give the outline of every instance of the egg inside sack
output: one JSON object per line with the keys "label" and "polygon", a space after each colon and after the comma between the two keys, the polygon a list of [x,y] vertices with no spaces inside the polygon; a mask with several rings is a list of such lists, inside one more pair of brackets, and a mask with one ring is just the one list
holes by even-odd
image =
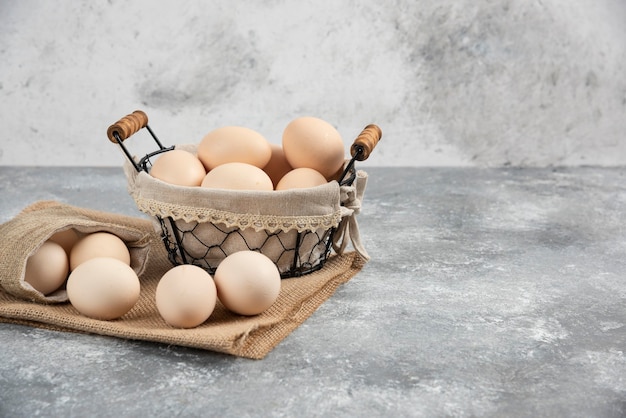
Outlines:
{"label": "egg inside sack", "polygon": [[313,117],[299,117],[290,122],[283,131],[282,144],[286,159],[293,168],[307,167],[317,170],[328,180],[333,178],[343,165],[345,157],[345,152],[342,138],[338,131],[329,123],[321,119]]}
{"label": "egg inside sack", "polygon": [[179,265],[169,270],[161,277],[156,290],[156,305],[160,315],[171,326],[182,328],[190,328],[198,326],[207,320],[214,310],[217,300],[216,287],[212,277],[200,267],[192,265]]}
{"label": "egg inside sack", "polygon": [[272,152],[269,142],[259,133],[249,128],[236,126],[227,126],[213,130],[203,137],[198,146],[197,151],[198,157],[205,167],[207,172],[223,164],[235,162],[246,163],[261,168],[265,167],[271,158]]}
{"label": "egg inside sack", "polygon": [[217,290],[217,297],[226,308],[238,314],[247,316],[260,314],[274,304],[279,295],[281,287],[281,278],[277,267],[269,258],[262,254],[254,251],[239,251],[228,256],[218,265],[214,277]]}
{"label": "egg inside sack", "polygon": [[214,168],[207,173],[201,184],[202,187],[219,189],[242,190],[269,191],[273,190],[273,183],[269,176],[260,168],[250,164],[238,162],[232,162],[223,164]]}
{"label": "egg inside sack", "polygon": [[69,270],[69,263],[67,254],[61,245],[48,239],[39,248],[38,250],[27,259],[25,271],[24,280],[37,290],[45,295],[49,294],[60,288],[67,278]]}
{"label": "egg inside sack", "polygon": [[87,260],[71,272],[67,282],[67,293],[70,304],[83,315],[94,319],[109,320],[118,318],[129,312],[139,299],[140,291],[140,284],[138,276],[129,265],[117,259],[109,257],[98,257]]}
{"label": "egg inside sack", "polygon": [[79,236],[74,229],[70,228],[56,233],[49,238],[49,240],[58,244],[61,245],[69,257],[71,250],[76,242],[79,240]]}
{"label": "egg inside sack", "polygon": [[73,270],[86,261],[92,258],[99,257],[110,257],[115,258],[130,266],[130,253],[123,240],[114,234],[106,232],[96,232],[87,235],[80,239],[73,247],[70,254],[70,270]]}
{"label": "egg inside sack", "polygon": [[199,186],[206,175],[206,171],[201,161],[192,153],[184,150],[174,149],[158,155],[150,170],[150,174],[154,177],[167,183],[175,185],[195,187]]}

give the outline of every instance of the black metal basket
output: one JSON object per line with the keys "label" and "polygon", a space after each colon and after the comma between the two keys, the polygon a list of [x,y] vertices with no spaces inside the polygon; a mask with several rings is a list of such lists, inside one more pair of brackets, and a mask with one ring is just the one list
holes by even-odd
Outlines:
{"label": "black metal basket", "polygon": [[[218,223],[175,220],[170,216],[155,215],[168,256],[173,265],[188,264],[198,265],[213,275],[222,259],[232,253],[243,250],[258,251],[268,256],[278,267],[282,278],[297,277],[321,269],[331,252],[335,227],[322,225],[314,230],[269,231],[265,230],[243,229]],[[160,154],[174,149],[174,146],[164,147],[148,124],[148,118],[144,112],[137,110],[110,126],[107,132],[110,141],[119,145],[136,172],[150,172],[153,158]],[[380,128],[375,125],[368,125],[355,140],[350,149],[351,158],[345,162],[344,168],[337,181],[340,186],[351,186],[356,177],[355,161],[366,160],[382,135]],[[147,129],[158,148],[137,161],[130,153],[124,141],[143,128]]]}

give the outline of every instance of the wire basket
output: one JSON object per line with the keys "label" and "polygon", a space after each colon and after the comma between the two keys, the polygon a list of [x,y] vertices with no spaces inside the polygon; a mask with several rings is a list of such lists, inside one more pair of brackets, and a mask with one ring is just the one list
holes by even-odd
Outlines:
{"label": "wire basket", "polygon": [[[187,188],[165,184],[149,175],[153,158],[176,148],[195,152],[195,145],[163,146],[148,124],[148,117],[144,112],[137,110],[119,120],[108,128],[107,135],[110,141],[120,146],[128,161],[125,168],[130,190],[134,190],[133,196],[140,210],[153,216],[157,230],[159,230],[172,265],[189,264],[197,265],[213,275],[222,259],[235,252],[245,250],[257,251],[269,257],[278,268],[282,278],[302,276],[322,268],[333,248],[333,242],[343,215],[350,212],[344,208],[342,198],[346,189],[353,188],[356,179],[365,173],[356,171],[355,162],[366,160],[382,136],[380,128],[375,125],[368,125],[355,140],[350,149],[351,159],[347,160],[339,178],[317,188],[314,194],[315,204],[323,208],[328,207],[328,215],[303,225],[282,223],[274,225],[266,220],[274,205],[286,206],[279,192],[260,192],[262,196],[255,196],[255,202],[260,201],[252,214],[244,214],[235,222],[231,222],[228,216],[216,217],[215,213],[227,208],[212,208],[208,213],[202,202],[208,202],[206,206],[212,206],[212,201],[228,202],[248,198],[246,191],[210,191],[206,189],[193,191],[203,195],[197,199],[191,199],[186,207],[177,194],[179,189],[181,198],[189,195]],[[133,158],[124,141],[145,127],[159,148],[140,159]],[[163,206],[170,208],[174,204],[187,209],[186,214],[179,214],[182,210],[163,210]],[[161,197],[160,187],[177,197],[169,200]],[[146,200],[144,191],[151,189],[152,195]],[[294,194],[311,192],[294,190]],[[265,216],[263,224],[259,220],[259,216]]]}

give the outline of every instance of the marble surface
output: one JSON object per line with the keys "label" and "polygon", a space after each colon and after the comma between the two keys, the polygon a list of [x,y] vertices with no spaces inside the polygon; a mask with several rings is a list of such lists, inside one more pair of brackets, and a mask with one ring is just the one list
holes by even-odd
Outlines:
{"label": "marble surface", "polygon": [[[108,417],[145,416],[315,416],[376,417],[399,416],[617,417],[626,415],[626,281],[626,168],[479,169],[475,168],[372,168],[359,222],[365,245],[373,259],[263,360],[249,360],[206,351],[99,336],[47,331],[18,325],[0,324],[0,416],[99,416]],[[0,221],[7,221],[28,204],[40,199],[54,199],[77,205],[138,216],[120,168],[0,168]]]}
{"label": "marble surface", "polygon": [[297,116],[318,116],[337,127],[347,144],[369,123],[377,123],[396,145],[377,152],[367,164],[378,166],[622,165],[626,163],[626,117],[626,3],[622,0],[555,0],[500,2],[489,0],[377,0],[345,1],[323,0],[266,0],[262,2],[239,0],[188,1],[154,0],[79,2],[71,0],[0,1],[0,120],[4,133],[0,135],[0,165],[45,165],[116,166],[120,158],[114,147],[101,147],[108,126],[139,107],[147,112],[153,128],[168,144],[195,143],[211,130],[231,123],[257,130],[277,144],[287,123]]}

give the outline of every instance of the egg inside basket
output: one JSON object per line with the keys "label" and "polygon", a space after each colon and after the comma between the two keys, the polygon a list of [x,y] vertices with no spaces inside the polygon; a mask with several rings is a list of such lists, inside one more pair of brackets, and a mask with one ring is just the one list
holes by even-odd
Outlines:
{"label": "egg inside basket", "polygon": [[[213,274],[222,260],[231,253],[244,250],[258,251],[270,258],[277,266],[283,278],[300,276],[321,269],[333,250],[339,253],[344,251],[349,240],[361,256],[367,259],[367,254],[360,241],[356,216],[359,212],[368,174],[355,168],[354,163],[366,159],[381,137],[381,130],[376,125],[368,125],[354,142],[350,150],[352,158],[345,161],[343,172],[338,179],[319,186],[301,189],[265,191],[232,190],[179,186],[164,182],[150,175],[152,160],[162,153],[177,149],[195,152],[196,145],[178,145],[165,148],[148,125],[148,119],[143,111],[135,111],[109,127],[108,138],[120,146],[127,158],[124,168],[128,183],[128,191],[135,201],[139,210],[151,216],[167,250],[171,262],[175,265],[194,264]],[[142,128],[147,128],[159,149],[139,159],[132,156],[123,142]]]}

